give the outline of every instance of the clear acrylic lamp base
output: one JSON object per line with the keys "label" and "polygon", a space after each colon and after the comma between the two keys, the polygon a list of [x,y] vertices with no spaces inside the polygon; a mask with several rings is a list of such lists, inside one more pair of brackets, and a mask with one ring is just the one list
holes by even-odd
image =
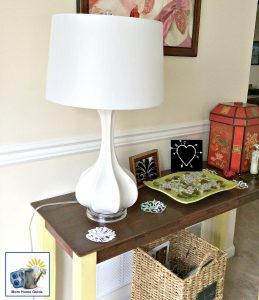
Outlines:
{"label": "clear acrylic lamp base", "polygon": [[79,203],[86,207],[87,207],[87,216],[92,220],[102,223],[108,223],[118,221],[126,217],[127,213],[127,208],[131,206],[136,202],[138,194],[135,178],[131,172],[120,166],[115,153],[113,141],[113,111],[109,110],[98,110],[101,119],[102,135],[101,149],[97,160],[92,167],[83,172],[76,187],[76,197]]}
{"label": "clear acrylic lamp base", "polygon": [[101,223],[110,223],[119,221],[125,218],[127,214],[127,209],[123,209],[117,212],[118,213],[106,214],[98,213],[88,208],[87,207],[86,213],[88,218],[94,221]]}

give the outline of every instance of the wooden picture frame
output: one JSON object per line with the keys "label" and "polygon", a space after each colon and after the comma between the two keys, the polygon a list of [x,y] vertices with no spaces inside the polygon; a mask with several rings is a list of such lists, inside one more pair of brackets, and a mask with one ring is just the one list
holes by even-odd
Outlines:
{"label": "wooden picture frame", "polygon": [[[166,24],[170,23],[170,26],[164,24],[164,32],[167,32],[164,36],[164,41],[171,40],[175,40],[174,37],[177,33],[177,39],[179,39],[179,44],[176,46],[164,46],[164,56],[188,56],[193,57],[197,56],[198,47],[199,27],[200,22],[201,0],[186,0],[186,7],[181,9],[175,8],[178,4],[178,6],[184,1],[176,0],[170,1],[168,0],[168,4],[163,7],[156,16],[156,18],[162,21]],[[77,0],[77,13],[89,13],[90,6],[99,1],[108,1],[112,2],[114,7],[114,0]],[[143,16],[148,18],[148,13],[153,19],[152,11],[145,7],[143,10]],[[134,7],[130,13],[130,15],[136,17],[142,17]],[[153,6],[158,5],[163,2],[160,0],[155,0]],[[168,6],[172,6],[171,10],[175,12],[168,15]],[[101,9],[96,9],[95,13],[101,13]],[[119,14],[121,15],[130,16],[125,14]],[[146,0],[145,3],[149,3]],[[169,18],[171,20],[168,22]],[[106,7],[107,10],[107,4]]]}
{"label": "wooden picture frame", "polygon": [[136,178],[137,183],[137,187],[140,188],[144,186],[143,181],[153,180],[161,176],[160,167],[159,168],[158,150],[156,149],[152,149],[152,150],[145,152],[129,157],[129,161],[130,169],[133,174]]}

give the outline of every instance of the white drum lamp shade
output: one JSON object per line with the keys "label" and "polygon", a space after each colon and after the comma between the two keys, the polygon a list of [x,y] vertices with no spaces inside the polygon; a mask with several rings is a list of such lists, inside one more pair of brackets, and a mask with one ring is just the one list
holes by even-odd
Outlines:
{"label": "white drum lamp shade", "polygon": [[133,175],[119,165],[114,151],[112,114],[113,110],[121,110],[142,109],[157,106],[163,101],[163,46],[162,23],[157,21],[124,17],[103,15],[69,14],[53,15],[51,33],[47,81],[46,98],[50,101],[61,104],[75,107],[97,109],[100,114],[102,126],[102,143],[99,157],[96,163],[82,174],[76,188],[77,201],[88,208],[88,216],[93,219],[107,222],[123,218],[126,214],[126,209],[135,203],[137,196],[137,190]]}

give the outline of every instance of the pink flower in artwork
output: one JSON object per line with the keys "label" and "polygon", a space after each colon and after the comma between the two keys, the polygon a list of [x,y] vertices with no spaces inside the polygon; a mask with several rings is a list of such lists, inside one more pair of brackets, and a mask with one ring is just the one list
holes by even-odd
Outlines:
{"label": "pink flower in artwork", "polygon": [[186,29],[187,24],[186,23],[185,14],[183,10],[179,10],[175,12],[175,21],[178,29],[183,35]]}
{"label": "pink flower in artwork", "polygon": [[151,12],[154,6],[155,0],[146,0],[145,3],[144,10],[142,12],[143,15],[145,15]]}
{"label": "pink flower in artwork", "polygon": [[185,16],[185,12],[190,10],[190,7],[189,0],[173,0],[163,7],[163,8],[160,12],[155,18],[155,20],[159,20],[159,21],[163,22],[163,34],[164,42],[165,44],[165,39],[167,35],[174,20],[176,21],[176,23],[178,30],[182,33],[186,32],[185,31],[187,26]]}
{"label": "pink flower in artwork", "polygon": [[93,6],[99,1],[97,0],[89,0],[89,9],[93,8]]}
{"label": "pink flower in artwork", "polygon": [[190,5],[188,0],[175,0],[176,4],[176,9],[182,10],[185,11],[190,10]]}
{"label": "pink flower in artwork", "polygon": [[139,17],[140,15],[138,11],[138,7],[137,6],[133,8],[130,13],[130,17],[140,18]]}

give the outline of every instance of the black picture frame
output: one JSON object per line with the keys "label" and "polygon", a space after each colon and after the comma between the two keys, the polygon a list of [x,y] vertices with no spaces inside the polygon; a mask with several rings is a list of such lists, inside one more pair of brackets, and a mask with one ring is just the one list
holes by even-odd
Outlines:
{"label": "black picture frame", "polygon": [[202,171],[203,165],[203,141],[201,140],[171,140],[171,171],[173,172],[186,171]]}

